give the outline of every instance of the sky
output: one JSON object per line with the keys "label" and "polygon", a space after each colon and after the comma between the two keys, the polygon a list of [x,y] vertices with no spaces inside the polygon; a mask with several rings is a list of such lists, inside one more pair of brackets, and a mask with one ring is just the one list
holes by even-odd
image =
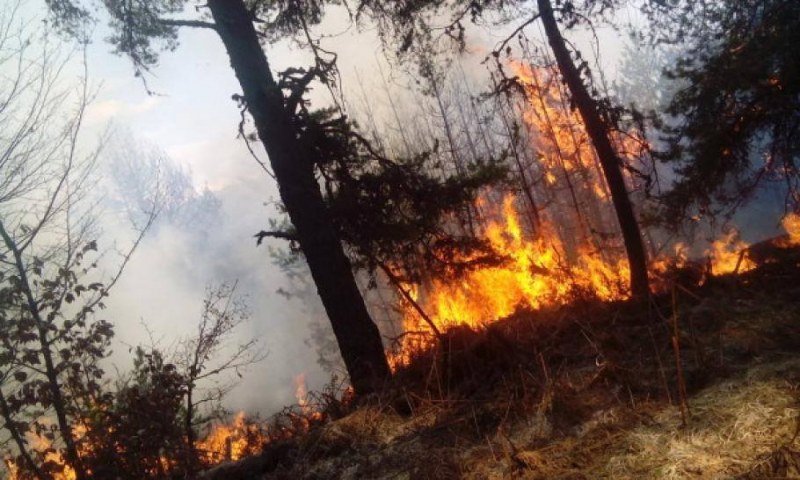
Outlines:
{"label": "sky", "polygon": [[[241,92],[218,37],[211,30],[181,30],[177,51],[163,53],[147,79],[149,94],[127,59],[111,53],[112,47],[102,39],[108,34],[100,24],[86,53],[90,81],[98,93],[87,113],[83,138],[88,145],[108,128],[129,136],[144,149],[158,148],[173,163],[189,170],[196,190],[208,189],[221,203],[221,212],[212,225],[200,230],[162,222],[147,234],[112,294],[104,315],[115,323],[117,340],[110,361],[121,372],[130,367],[129,346],[149,342],[150,334],[166,350],[194,330],[207,286],[222,282],[235,282],[250,306],[251,317],[235,341],[259,338],[268,354],[265,360],[249,369],[226,403],[229,408],[267,415],[295,401],[293,378],[303,373],[311,389],[321,388],[329,376],[316,364],[317,353],[309,343],[311,323],[327,324],[316,296],[289,299],[277,292],[287,287],[287,278],[270,260],[268,248],[255,246],[254,233],[268,226],[269,218],[278,218],[275,206],[278,196],[275,182],[260,168],[236,134],[241,115],[231,95]],[[349,103],[357,109],[368,103],[380,119],[388,116],[389,103],[382,89],[385,76],[401,110],[408,114],[414,99],[402,92],[411,81],[384,65],[382,73],[375,68],[382,51],[373,31],[357,32],[350,31],[326,40],[326,46],[340,53],[340,66]],[[284,42],[267,50],[274,71],[290,66],[309,65],[308,54]],[[469,71],[486,72],[480,65],[487,49],[501,37],[501,31],[483,30],[477,39],[470,39],[473,55],[463,61]],[[124,243],[131,233],[112,213],[106,217],[103,236],[108,243]],[[21,12],[26,18],[43,18],[46,9],[42,0],[27,0]],[[83,67],[76,60],[64,76],[67,83],[80,75]],[[310,94],[316,105],[331,101],[324,88]],[[345,32],[341,19],[333,18],[327,32]],[[613,65],[616,59],[614,47],[603,51],[607,65]],[[266,157],[258,144],[255,151],[263,161]],[[113,141],[108,154],[113,155]]]}

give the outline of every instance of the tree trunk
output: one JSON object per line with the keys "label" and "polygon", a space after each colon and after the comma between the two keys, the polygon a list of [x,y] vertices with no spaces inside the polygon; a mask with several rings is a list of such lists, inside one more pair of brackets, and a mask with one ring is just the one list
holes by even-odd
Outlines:
{"label": "tree trunk", "polygon": [[554,16],[550,0],[538,0],[538,6],[548,40],[552,49],[561,73],[584,122],[599,158],[619,222],[624,241],[630,268],[630,284],[631,292],[634,297],[646,297],[649,293],[647,261],[642,238],[620,167],[620,161],[611,144],[608,134],[608,128],[600,117],[596,103],[589,94],[580,77],[580,73],[572,61]]}
{"label": "tree trunk", "polygon": [[355,392],[360,395],[375,391],[391,376],[379,332],[368,312],[355,280],[351,267],[325,205],[315,173],[313,160],[297,140],[297,133],[292,123],[292,112],[286,112],[283,94],[272,75],[266,56],[261,48],[251,16],[242,0],[209,0],[208,4],[216,25],[216,29],[224,44],[242,89],[248,110],[252,116],[260,139],[266,149],[279,187],[280,195],[297,233],[298,241],[307,261],[319,294],[332,326]]}
{"label": "tree trunk", "polygon": [[194,367],[190,372],[190,376],[186,391],[186,410],[184,418],[184,427],[186,436],[187,448],[186,468],[188,472],[194,474],[199,466],[197,453],[195,433],[193,429],[194,405],[193,401],[194,383],[196,376]]}

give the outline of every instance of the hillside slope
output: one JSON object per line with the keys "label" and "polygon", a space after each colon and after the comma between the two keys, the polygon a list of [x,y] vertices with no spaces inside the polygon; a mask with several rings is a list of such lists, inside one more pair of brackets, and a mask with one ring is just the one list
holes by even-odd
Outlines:
{"label": "hillside slope", "polygon": [[261,456],[221,466],[205,474],[207,478],[323,479],[327,478],[412,479],[567,479],[800,478],[799,398],[800,374],[800,251],[788,248],[765,258],[759,267],[742,275],[706,279],[701,287],[684,282],[647,304],[605,303],[583,299],[565,307],[535,312],[519,312],[478,332],[464,329],[447,332],[438,349],[420,354],[411,365],[397,372],[394,382],[383,396],[367,399],[340,418],[323,406],[322,421],[304,434],[267,444]]}

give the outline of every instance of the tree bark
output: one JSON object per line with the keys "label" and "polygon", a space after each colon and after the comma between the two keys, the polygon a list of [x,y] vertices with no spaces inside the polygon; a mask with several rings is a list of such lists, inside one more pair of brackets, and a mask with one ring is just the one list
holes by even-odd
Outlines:
{"label": "tree bark", "polygon": [[580,113],[599,158],[621,229],[630,268],[630,284],[631,292],[634,297],[646,297],[649,293],[647,259],[639,227],[620,168],[620,160],[612,146],[608,134],[608,127],[601,118],[595,101],[589,94],[580,77],[580,73],[571,58],[554,16],[550,0],[537,0],[540,13],[548,40],[552,49],[561,73]]}
{"label": "tree bark", "polygon": [[278,184],[281,197],[291,220],[297,231],[298,242],[307,261],[314,281],[331,324],[355,392],[360,395],[375,391],[389,378],[390,372],[377,326],[372,321],[356,283],[351,267],[325,205],[315,173],[313,160],[297,139],[297,133],[292,122],[292,112],[286,111],[283,94],[272,74],[265,54],[260,44],[251,16],[242,0],[209,0],[208,4],[216,25],[216,30],[224,44],[231,61],[231,65],[242,88],[248,111],[252,115],[259,137],[267,152]]}

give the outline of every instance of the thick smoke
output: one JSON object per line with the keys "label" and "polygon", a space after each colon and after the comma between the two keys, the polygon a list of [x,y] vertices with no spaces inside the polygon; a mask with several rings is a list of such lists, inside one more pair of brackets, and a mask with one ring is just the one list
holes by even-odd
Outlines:
{"label": "thick smoke", "polygon": [[257,247],[253,234],[266,225],[269,218],[278,216],[271,199],[277,195],[264,173],[215,190],[196,185],[191,170],[175,162],[164,152],[127,133],[116,134],[107,151],[107,187],[106,204],[111,212],[105,237],[119,239],[125,223],[141,224],[154,205],[160,214],[135,254],[109,300],[106,316],[115,322],[118,343],[111,361],[121,370],[129,368],[129,347],[153,341],[168,353],[175,344],[195,331],[207,285],[237,282],[237,293],[245,299],[251,310],[251,320],[239,330],[236,344],[258,338],[269,353],[266,359],[243,372],[239,386],[231,393],[226,403],[227,408],[267,414],[295,401],[292,377],[304,372],[311,388],[319,388],[326,378],[316,361],[316,350],[305,341],[311,336],[310,323],[320,324],[318,300],[312,295],[288,298],[280,293],[291,289],[288,277],[273,263],[268,246]]}

